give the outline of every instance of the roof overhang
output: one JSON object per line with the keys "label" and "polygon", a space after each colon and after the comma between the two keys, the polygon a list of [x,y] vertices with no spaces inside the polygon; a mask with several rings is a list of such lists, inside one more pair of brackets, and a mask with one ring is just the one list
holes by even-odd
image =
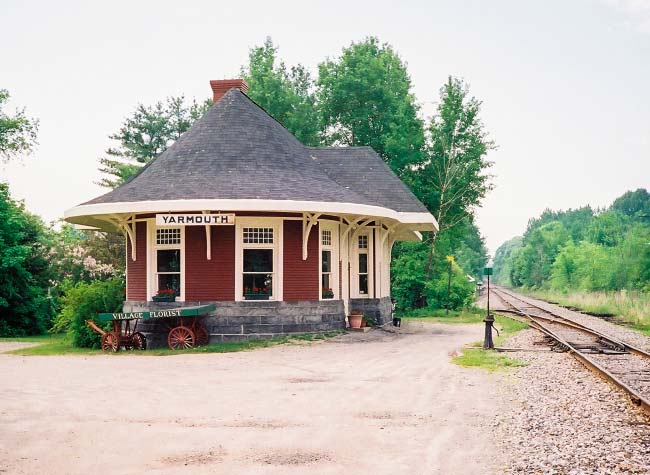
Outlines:
{"label": "roof overhang", "polygon": [[438,224],[433,216],[427,212],[401,212],[383,207],[354,203],[278,200],[244,199],[191,199],[187,200],[169,200],[84,204],[72,208],[64,212],[64,219],[69,222],[106,230],[114,230],[110,217],[147,213],[182,212],[201,210],[236,211],[302,212],[320,213],[336,215],[351,214],[390,220],[402,224],[411,231],[438,231]]}
{"label": "roof overhang", "polygon": [[196,210],[240,211],[299,212],[323,213],[336,215],[347,214],[352,214],[385,219],[401,223],[413,231],[438,231],[438,224],[433,216],[427,212],[401,212],[383,207],[353,203],[280,200],[238,199],[193,199],[189,200],[169,200],[84,204],[71,208],[64,213],[64,219],[69,222],[101,229],[113,230],[109,217],[113,216],[140,213],[184,212]]}

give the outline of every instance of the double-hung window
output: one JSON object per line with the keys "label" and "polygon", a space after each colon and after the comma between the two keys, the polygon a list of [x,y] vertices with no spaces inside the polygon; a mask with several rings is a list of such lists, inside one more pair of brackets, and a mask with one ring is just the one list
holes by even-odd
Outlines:
{"label": "double-hung window", "polygon": [[369,287],[369,275],[368,271],[369,267],[369,245],[368,241],[369,237],[367,234],[360,234],[358,238],[357,246],[358,250],[358,290],[360,295],[367,296]]}
{"label": "double-hung window", "polygon": [[180,228],[157,228],[156,231],[154,252],[155,278],[155,293],[167,292],[172,291],[177,298],[182,298],[182,229]]}
{"label": "double-hung window", "polygon": [[274,227],[246,227],[242,227],[242,297],[246,300],[265,300],[272,299],[274,294],[274,279],[276,274],[275,263],[275,244],[277,239]]}
{"label": "double-hung window", "polygon": [[321,229],[321,299],[334,299],[334,281],[335,283],[333,272],[333,251],[332,230],[328,229]]}

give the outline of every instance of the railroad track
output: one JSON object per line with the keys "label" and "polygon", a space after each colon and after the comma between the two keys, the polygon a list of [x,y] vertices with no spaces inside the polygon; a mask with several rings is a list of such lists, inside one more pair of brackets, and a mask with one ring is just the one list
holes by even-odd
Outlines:
{"label": "railroad track", "polygon": [[650,354],[619,339],[602,333],[582,324],[545,309],[501,288],[492,288],[491,292],[507,307],[501,311],[510,312],[526,319],[531,326],[544,334],[547,341],[555,351],[565,351],[570,353],[583,364],[620,387],[628,393],[632,401],[650,415]]}

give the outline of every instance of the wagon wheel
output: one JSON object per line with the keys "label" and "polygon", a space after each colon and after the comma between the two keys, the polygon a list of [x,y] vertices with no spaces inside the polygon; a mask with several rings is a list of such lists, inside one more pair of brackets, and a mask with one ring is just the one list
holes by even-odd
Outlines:
{"label": "wagon wheel", "polygon": [[204,325],[198,324],[197,324],[195,330],[194,328],[196,340],[196,346],[200,346],[207,345],[209,341],[209,334],[207,330]]}
{"label": "wagon wheel", "polygon": [[169,348],[173,350],[182,349],[192,348],[196,341],[194,332],[190,328],[183,326],[177,326],[170,331],[168,337],[168,344]]}
{"label": "wagon wheel", "polygon": [[146,337],[140,332],[135,332],[132,336],[132,348],[136,350],[145,350],[146,348]]}
{"label": "wagon wheel", "polygon": [[120,348],[119,345],[119,340],[117,332],[108,332],[103,335],[101,345],[102,350],[106,352],[110,351],[113,352],[118,352]]}

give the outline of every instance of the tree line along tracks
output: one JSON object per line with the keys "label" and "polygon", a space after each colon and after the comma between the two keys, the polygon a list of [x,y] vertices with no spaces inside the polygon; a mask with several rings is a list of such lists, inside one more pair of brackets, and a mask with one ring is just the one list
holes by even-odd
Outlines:
{"label": "tree line along tracks", "polygon": [[503,303],[504,309],[497,310],[517,315],[524,318],[530,326],[543,333],[554,351],[565,351],[570,353],[584,365],[606,379],[614,383],[628,393],[633,403],[641,407],[643,411],[650,415],[650,353],[570,319],[536,305],[528,300],[501,288],[492,288],[491,292]]}

